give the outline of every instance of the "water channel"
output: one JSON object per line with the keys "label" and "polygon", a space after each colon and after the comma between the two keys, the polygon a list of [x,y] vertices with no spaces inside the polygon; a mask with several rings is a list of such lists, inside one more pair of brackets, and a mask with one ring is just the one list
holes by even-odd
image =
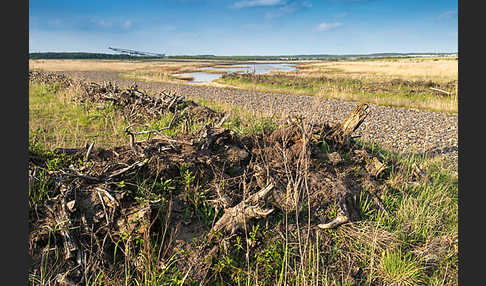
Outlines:
{"label": "water channel", "polygon": [[[265,74],[275,70],[282,71],[289,71],[296,70],[295,64],[283,63],[258,63],[256,64],[238,64],[230,65],[223,67],[205,67],[200,70],[224,71],[229,73],[234,72],[242,73],[246,73]],[[193,80],[188,83],[197,83],[210,82],[222,76],[222,73],[196,72],[186,73],[175,74],[178,76],[188,76],[193,77]]]}

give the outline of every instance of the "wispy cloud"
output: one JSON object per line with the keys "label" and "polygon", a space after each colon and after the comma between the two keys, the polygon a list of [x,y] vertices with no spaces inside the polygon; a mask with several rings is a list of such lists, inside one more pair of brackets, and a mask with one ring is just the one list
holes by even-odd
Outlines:
{"label": "wispy cloud", "polygon": [[113,22],[108,20],[102,19],[91,19],[90,22],[92,25],[97,26],[103,28],[109,28],[113,26]]}
{"label": "wispy cloud", "polygon": [[372,2],[375,0],[329,0],[327,1],[337,3],[344,4],[359,4]]}
{"label": "wispy cloud", "polygon": [[344,12],[345,13],[341,13],[334,15],[334,18],[339,19],[337,18],[342,18],[348,15],[348,13]]}
{"label": "wispy cloud", "polygon": [[109,18],[86,17],[69,17],[57,18],[52,18],[44,19],[34,18],[29,20],[29,28],[34,30],[55,31],[80,31],[99,32],[120,33],[142,29],[142,23],[129,18],[119,19],[114,18],[108,19]]}
{"label": "wispy cloud", "polygon": [[131,20],[126,20],[123,24],[122,26],[125,28],[127,28],[127,29],[132,27],[132,23],[133,24]]}
{"label": "wispy cloud", "polygon": [[282,5],[286,3],[288,1],[284,0],[242,0],[244,1],[239,1],[234,3],[231,7],[236,8],[254,7],[261,6],[271,6]]}
{"label": "wispy cloud", "polygon": [[450,19],[457,18],[457,10],[449,10],[451,11],[446,11],[440,14],[437,18],[437,20],[445,20]]}
{"label": "wispy cloud", "polygon": [[343,25],[341,22],[322,22],[324,23],[320,23],[315,29],[318,31],[328,31],[336,28]]}
{"label": "wispy cloud", "polygon": [[284,5],[266,13],[266,15],[265,15],[267,19],[277,18],[291,14],[295,13],[300,10],[307,9],[312,7],[312,4],[306,1],[302,2],[293,2],[284,4]]}
{"label": "wispy cloud", "polygon": [[104,19],[92,18],[85,22],[81,21],[77,21],[74,25],[75,26],[85,30],[105,31],[114,32],[125,32],[129,30],[133,30],[135,28],[139,26],[133,20],[129,19]]}

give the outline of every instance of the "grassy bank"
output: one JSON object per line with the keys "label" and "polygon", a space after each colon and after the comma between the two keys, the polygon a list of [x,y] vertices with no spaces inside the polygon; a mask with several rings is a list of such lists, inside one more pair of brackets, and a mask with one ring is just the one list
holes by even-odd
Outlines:
{"label": "grassy bank", "polygon": [[[387,165],[378,180],[384,187],[379,197],[384,208],[376,207],[369,189],[357,201],[361,221],[326,230],[311,229],[307,222],[307,208],[300,213],[276,214],[272,220],[255,220],[250,228],[236,233],[231,243],[213,263],[209,283],[213,285],[351,285],[355,283],[359,285],[457,285],[458,258],[457,239],[458,215],[457,211],[458,187],[457,176],[444,167],[440,159],[421,156],[403,155],[386,151],[373,144],[360,142],[363,147]],[[55,186],[47,178],[47,171],[54,171],[73,164],[82,164],[65,155],[52,152],[57,147],[80,147],[95,140],[97,146],[110,147],[128,144],[128,136],[124,134],[125,128],[131,124],[116,107],[110,104],[93,105],[75,101],[82,91],[74,89],[61,89],[55,85],[30,84],[29,89],[29,148],[32,155],[44,158],[46,171],[29,188],[32,219],[36,205],[44,203],[55,191]],[[90,285],[175,285],[197,285],[197,281],[189,281],[186,274],[175,266],[184,257],[184,250],[171,257],[164,257],[164,246],[175,226],[167,225],[163,237],[141,239],[127,236],[119,243],[128,246],[115,253],[119,259],[117,271],[102,271],[85,282]],[[172,191],[183,190],[187,193],[187,214],[194,212],[194,219],[210,226],[221,214],[209,205],[205,190],[198,185],[189,167],[181,165],[173,178],[157,177],[152,181],[139,178],[141,182],[120,187],[132,190],[139,200],[161,200],[161,221],[165,223],[165,216],[171,210]],[[275,130],[278,119],[205,100],[196,102],[217,111],[232,112],[223,126],[242,136]],[[54,280],[56,261],[44,259],[37,272],[30,273],[31,285],[47,284]],[[169,113],[138,124],[135,130],[157,129],[170,125],[173,115]],[[209,121],[184,127],[180,124],[163,131],[165,135],[172,137],[184,132],[196,132]],[[337,216],[337,205],[327,205],[311,215],[332,218]],[[139,270],[133,271],[127,267],[130,256],[143,262]],[[342,176],[351,178],[361,171],[357,169],[346,169]],[[308,230],[316,238],[305,243],[303,238]],[[57,247],[54,240],[47,243],[47,253]],[[61,225],[58,229],[51,229],[52,237],[63,229]],[[329,153],[333,151],[322,141],[322,147]],[[339,167],[329,167],[331,172],[340,173]],[[352,154],[342,153],[345,162]],[[145,135],[138,135],[137,140],[147,139]],[[268,227],[279,222],[280,228]]]}
{"label": "grassy bank", "polygon": [[[257,75],[245,74],[243,75],[229,75],[216,80],[216,82],[250,90],[273,93],[289,93],[298,95],[317,96],[328,98],[333,98],[348,101],[355,101],[380,105],[410,108],[441,112],[453,113],[457,113],[457,92],[449,88],[445,88],[432,82],[409,82],[397,80],[387,82],[383,81],[379,82],[373,82],[343,78],[337,80],[322,76],[318,77],[310,77],[292,76],[279,74],[269,75]],[[437,91],[437,89],[443,90],[449,94],[447,95],[443,92]]]}
{"label": "grassy bank", "polygon": [[289,93],[300,95],[317,96],[382,105],[421,109],[440,112],[457,113],[457,60],[431,59],[399,59],[311,63],[298,65],[297,71],[259,75],[245,74],[232,74],[216,80],[216,82],[246,89],[264,92]]}

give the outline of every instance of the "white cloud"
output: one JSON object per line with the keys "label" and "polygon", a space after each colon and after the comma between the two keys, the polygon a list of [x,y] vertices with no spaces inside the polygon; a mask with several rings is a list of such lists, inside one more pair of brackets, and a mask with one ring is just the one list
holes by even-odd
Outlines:
{"label": "white cloud", "polygon": [[334,18],[338,19],[336,18],[342,18],[348,15],[348,13],[344,12],[345,13],[341,13],[334,15]]}
{"label": "white cloud", "polygon": [[235,2],[232,6],[232,7],[237,8],[251,7],[260,6],[270,6],[281,5],[286,3],[286,0],[242,0],[244,1]]}
{"label": "white cloud", "polygon": [[265,16],[269,19],[281,17],[287,15],[292,14],[303,9],[308,9],[312,7],[312,4],[306,1],[304,2],[294,2],[287,4],[284,5],[272,11],[267,12]]}
{"label": "white cloud", "polygon": [[126,28],[130,28],[132,25],[132,21],[128,20],[127,20],[123,23],[123,27]]}
{"label": "white cloud", "polygon": [[444,20],[448,19],[457,18],[457,11],[455,10],[450,10],[452,11],[447,11],[440,14],[437,18],[439,20]]}
{"label": "white cloud", "polygon": [[114,24],[110,21],[109,21],[102,19],[101,20],[97,19],[91,19],[91,23],[92,23],[97,26],[105,28],[112,27],[113,25]]}
{"label": "white cloud", "polygon": [[343,25],[342,24],[341,22],[330,22],[328,23],[324,22],[320,24],[316,27],[317,32],[318,31],[327,31],[336,28]]}
{"label": "white cloud", "polygon": [[312,4],[306,1],[305,1],[301,3],[302,7],[307,8],[312,8]]}

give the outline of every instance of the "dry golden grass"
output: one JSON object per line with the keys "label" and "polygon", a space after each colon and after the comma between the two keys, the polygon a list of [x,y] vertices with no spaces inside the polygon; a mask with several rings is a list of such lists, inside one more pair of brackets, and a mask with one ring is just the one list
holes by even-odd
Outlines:
{"label": "dry golden grass", "polygon": [[450,97],[431,97],[426,99],[418,97],[389,96],[387,97],[366,95],[354,92],[351,88],[335,87],[331,86],[317,92],[317,96],[325,98],[331,98],[349,101],[354,101],[379,105],[412,108],[439,112],[452,113],[457,113],[458,109],[458,99],[457,95]]}
{"label": "dry golden grass", "polygon": [[193,70],[202,67],[212,65],[208,62],[179,62],[157,61],[138,61],[116,60],[56,60],[58,59],[40,60],[37,59],[33,60],[29,60],[29,70],[38,69],[46,71],[117,71],[122,72],[142,70],[146,71],[148,70],[162,72],[179,72],[187,70]]}
{"label": "dry golden grass", "polygon": [[327,62],[305,64],[298,66],[303,69],[299,71],[300,74],[310,76],[322,75],[331,76],[345,76],[363,79],[379,79],[388,80],[392,78],[398,78],[406,80],[418,80],[444,82],[458,80],[458,61],[447,59],[431,59],[405,59],[357,61]]}

